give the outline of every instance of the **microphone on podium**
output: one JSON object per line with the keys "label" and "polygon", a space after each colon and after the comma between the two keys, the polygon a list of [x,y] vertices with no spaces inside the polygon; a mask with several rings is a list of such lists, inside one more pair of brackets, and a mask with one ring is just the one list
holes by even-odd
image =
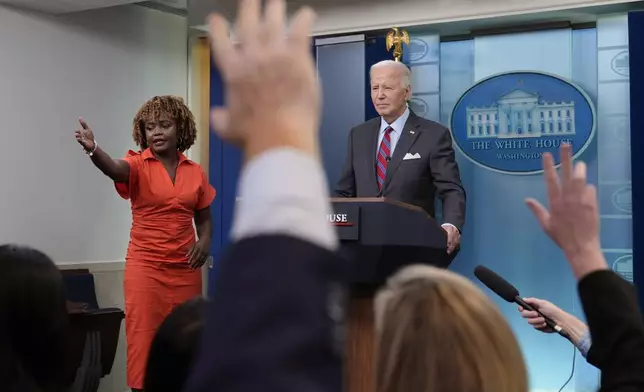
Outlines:
{"label": "microphone on podium", "polygon": [[506,280],[491,270],[479,264],[474,270],[474,274],[482,283],[499,296],[508,302],[517,304],[527,310],[535,311],[543,317],[547,325],[556,332],[563,337],[570,340],[567,334],[558,324],[548,317],[544,315],[537,309],[526,303],[521,297],[518,290]]}

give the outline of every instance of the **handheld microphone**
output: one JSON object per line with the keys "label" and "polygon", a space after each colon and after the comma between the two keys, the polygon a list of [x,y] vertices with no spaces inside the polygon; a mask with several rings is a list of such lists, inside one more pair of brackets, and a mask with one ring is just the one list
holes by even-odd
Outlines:
{"label": "handheld microphone", "polygon": [[526,303],[521,297],[518,290],[512,285],[493,271],[479,264],[474,270],[474,274],[482,283],[499,296],[508,302],[517,304],[526,310],[535,311],[544,318],[547,325],[556,332],[567,339],[570,339],[564,330],[551,319],[543,314],[537,309]]}

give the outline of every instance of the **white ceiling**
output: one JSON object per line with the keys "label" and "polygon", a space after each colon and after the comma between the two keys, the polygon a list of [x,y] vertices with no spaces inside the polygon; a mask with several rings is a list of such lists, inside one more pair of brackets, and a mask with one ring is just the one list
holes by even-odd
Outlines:
{"label": "white ceiling", "polygon": [[[286,0],[290,11],[304,4],[312,5],[318,16],[312,35],[331,35],[358,32],[386,30],[395,25],[401,27],[422,27],[425,32],[429,28],[443,36],[453,36],[470,34],[474,30],[486,30],[558,22],[567,22],[577,24],[594,22],[598,15],[621,13],[644,9],[644,0],[448,0]],[[204,23],[208,14],[212,12],[218,12],[231,19],[235,16],[238,0],[190,0],[188,4],[188,23],[192,27],[191,34],[204,35],[207,28]]]}
{"label": "white ceiling", "polygon": [[50,14],[62,14],[89,10],[127,4],[140,2],[142,0],[0,0],[0,4],[4,4],[11,5],[16,7],[34,10]]}

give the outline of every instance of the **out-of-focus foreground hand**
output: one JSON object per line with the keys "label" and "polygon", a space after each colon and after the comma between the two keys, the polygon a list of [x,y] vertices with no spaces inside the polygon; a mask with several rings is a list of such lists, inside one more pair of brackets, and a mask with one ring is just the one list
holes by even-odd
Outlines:
{"label": "out-of-focus foreground hand", "polygon": [[571,145],[563,144],[560,150],[561,160],[561,179],[557,174],[555,167],[553,156],[547,152],[543,156],[544,177],[546,185],[549,210],[532,198],[527,199],[526,203],[538,220],[544,230],[550,237],[563,251],[578,281],[588,274],[597,270],[608,268],[600,248],[599,233],[599,219],[597,202],[596,189],[593,185],[587,183],[586,174],[586,166],[583,162],[579,162],[573,167]]}
{"label": "out-of-focus foreground hand", "polygon": [[294,15],[290,28],[286,28],[286,6],[284,0],[267,0],[263,16],[260,0],[241,0],[235,27],[236,44],[231,40],[228,23],[220,14],[209,15],[209,32],[214,62],[219,69],[225,86],[225,107],[214,108],[211,115],[214,130],[221,138],[242,148],[247,162],[263,152],[273,148],[292,147],[317,157],[319,148],[317,138],[321,107],[320,89],[312,56],[310,36],[315,17],[314,11],[307,7],[302,8]]}

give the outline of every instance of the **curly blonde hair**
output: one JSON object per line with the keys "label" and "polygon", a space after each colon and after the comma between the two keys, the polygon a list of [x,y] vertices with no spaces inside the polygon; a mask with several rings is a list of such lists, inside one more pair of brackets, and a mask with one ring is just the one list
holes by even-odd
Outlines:
{"label": "curly blonde hair", "polygon": [[183,152],[187,150],[195,143],[197,136],[197,131],[194,116],[190,110],[185,104],[182,98],[176,96],[166,95],[164,96],[155,96],[142,105],[134,117],[132,134],[134,142],[143,150],[148,148],[147,139],[145,133],[145,125],[146,121],[157,120],[160,116],[165,115],[171,118],[176,122],[177,132],[177,150]]}

